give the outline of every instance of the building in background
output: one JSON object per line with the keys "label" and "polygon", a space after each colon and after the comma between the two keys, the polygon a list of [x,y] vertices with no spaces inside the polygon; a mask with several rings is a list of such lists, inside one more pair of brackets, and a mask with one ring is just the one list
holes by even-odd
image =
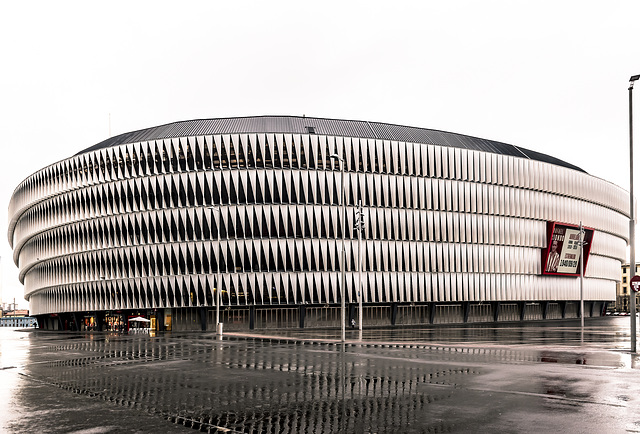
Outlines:
{"label": "building in background", "polygon": [[[630,312],[630,295],[632,292],[630,286],[630,275],[629,271],[630,267],[628,263],[625,264],[622,264],[621,271],[622,269],[621,279],[617,287],[617,293],[616,297],[615,310],[619,312]],[[640,264],[636,264],[636,275],[640,274]],[[640,298],[638,298],[638,294],[636,294],[636,301],[640,304]]]}
{"label": "building in background", "polygon": [[27,327],[33,327],[37,325],[37,319],[29,316],[29,311],[25,309],[19,310],[0,310],[0,327],[18,327],[22,328]]}
{"label": "building in background", "polygon": [[[628,236],[628,192],[554,157],[508,144],[441,131],[372,122],[277,116],[180,121],[113,137],[34,173],[16,187],[10,203],[8,236],[32,312],[44,328],[100,329],[123,327],[132,316],[150,319],[157,330],[214,329],[215,304],[220,290],[224,329],[339,326],[341,296],[348,305],[348,323],[358,315],[358,297],[362,294],[364,326],[553,319],[579,316],[579,223],[588,227],[585,255],[585,316],[601,315],[609,304],[614,303]],[[346,285],[342,288],[339,259],[345,237]],[[362,204],[362,243],[357,242],[358,204]],[[346,213],[343,219],[341,198],[344,192]]]}

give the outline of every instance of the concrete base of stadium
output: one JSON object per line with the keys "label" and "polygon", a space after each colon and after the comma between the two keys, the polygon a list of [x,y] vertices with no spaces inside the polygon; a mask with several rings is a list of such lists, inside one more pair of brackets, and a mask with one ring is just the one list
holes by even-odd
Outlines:
{"label": "concrete base of stadium", "polygon": [[[373,327],[500,322],[537,321],[581,318],[580,301],[511,302],[465,302],[408,304],[398,303],[379,305],[367,305],[363,307],[363,326]],[[216,331],[215,308],[207,307],[170,308],[63,313],[37,316],[39,327],[46,330],[115,331],[145,330],[164,331]],[[321,328],[340,327],[340,305],[304,305],[291,306],[257,306],[225,307],[220,310],[220,320],[226,331]],[[601,301],[584,301],[584,317],[596,317],[605,315],[608,303]],[[346,310],[347,326],[358,323],[358,304],[349,303]]]}

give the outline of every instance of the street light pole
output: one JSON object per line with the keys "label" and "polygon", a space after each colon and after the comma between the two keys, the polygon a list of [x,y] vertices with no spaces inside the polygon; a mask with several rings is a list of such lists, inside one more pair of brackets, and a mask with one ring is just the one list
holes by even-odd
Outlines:
{"label": "street light pole", "polygon": [[[634,206],[633,161],[633,122],[632,99],[632,93],[634,84],[640,77],[640,75],[635,75],[630,77],[628,90],[629,94],[629,144],[630,166],[630,213],[629,230],[630,258],[629,269],[631,280],[635,275],[635,213]],[[636,303],[634,291],[629,291],[630,295],[631,344],[631,352],[636,353]]]}
{"label": "street light pole", "polygon": [[220,242],[221,244],[220,229],[220,223],[222,218],[221,213],[221,207],[208,207],[210,210],[218,212],[217,237],[217,243],[218,257],[216,261],[217,262],[216,291],[216,335],[222,335],[223,330],[223,326],[220,320],[221,287],[220,289],[221,284],[220,265],[221,251]]}
{"label": "street light pole", "polygon": [[346,339],[345,325],[346,321],[345,308],[345,293],[346,277],[345,270],[346,266],[345,261],[345,227],[346,229],[345,221],[346,215],[345,208],[346,202],[345,198],[344,177],[344,160],[336,153],[329,156],[331,157],[329,158],[337,160],[340,164],[341,172],[341,179],[340,186],[341,190],[340,195],[340,206],[342,210],[342,215],[340,221],[342,233],[342,248],[340,265],[341,267],[341,313],[341,342],[345,343]]}
{"label": "street light pole", "polygon": [[580,266],[580,295],[581,329],[581,334],[585,333],[584,332],[584,315],[585,317],[584,308],[584,260],[584,229],[581,220],[579,229],[580,231],[579,237],[580,255],[579,268]]}
{"label": "street light pole", "polygon": [[359,330],[361,333],[363,326],[363,287],[361,274],[362,272],[362,232],[364,228],[364,224],[363,215],[362,204],[360,200],[358,203],[358,217],[357,221],[358,239],[358,288],[357,295],[358,293],[359,313]]}
{"label": "street light pole", "polygon": [[365,295],[362,293],[364,285],[362,283],[362,232],[364,229],[364,215],[362,211],[362,202],[361,199],[358,203],[358,269],[358,317],[359,320],[358,325],[358,330],[362,331],[362,299]]}

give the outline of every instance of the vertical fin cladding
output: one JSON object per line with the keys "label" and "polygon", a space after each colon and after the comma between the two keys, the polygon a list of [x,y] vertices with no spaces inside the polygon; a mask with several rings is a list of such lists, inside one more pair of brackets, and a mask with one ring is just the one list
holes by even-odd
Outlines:
{"label": "vertical fin cladding", "polygon": [[[196,120],[169,124],[115,136],[33,174],[16,188],[10,204],[9,238],[34,314],[89,310],[211,307],[219,287],[224,306],[322,304],[340,302],[338,238],[346,225],[338,211],[339,195],[345,191],[348,220],[346,227],[347,295],[354,302],[358,242],[352,230],[354,207],[362,200],[366,219],[363,244],[365,303],[395,303],[570,299],[572,290],[565,280],[538,276],[547,220],[570,221],[581,219],[597,231],[589,266],[586,292],[594,299],[610,299],[625,251],[626,207],[624,191],[557,159],[502,143],[447,132],[372,122],[278,116]],[[339,166],[329,157],[336,152],[345,160],[345,186],[340,184]],[[220,207],[221,224],[206,211],[210,207]],[[223,269],[220,281],[214,270]]]}

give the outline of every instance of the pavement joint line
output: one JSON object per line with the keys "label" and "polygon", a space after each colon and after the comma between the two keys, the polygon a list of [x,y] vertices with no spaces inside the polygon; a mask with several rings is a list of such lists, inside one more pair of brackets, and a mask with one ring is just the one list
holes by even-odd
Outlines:
{"label": "pavement joint line", "polygon": [[[540,350],[566,352],[618,352],[623,350],[614,348],[608,349],[597,348],[595,349],[579,345],[570,346],[560,345],[549,346],[534,344],[500,344],[489,342],[458,342],[454,343],[442,342],[426,342],[422,343],[412,342],[365,341],[366,340],[346,340],[344,344],[356,346],[362,346],[386,348],[404,348],[454,350],[470,348],[478,348],[507,349]],[[235,332],[227,332],[224,336],[247,339],[256,339],[282,341],[289,341],[302,343],[321,344],[343,344],[339,339],[323,338],[306,338],[291,336],[285,336],[258,334]]]}
{"label": "pavement joint line", "polygon": [[[362,346],[386,348],[415,348],[450,347],[456,345],[425,343],[396,343],[380,341],[347,340],[343,342],[338,339],[323,338],[321,339],[293,337],[291,336],[282,336],[229,332],[224,334],[235,338],[254,339],[258,339],[274,341],[290,341],[298,343],[323,344],[329,344],[336,345],[345,344],[353,346]],[[458,346],[463,347],[463,345]]]}
{"label": "pavement joint line", "polygon": [[[275,341],[286,341],[304,345],[304,344],[319,345],[323,344],[337,346],[341,344],[356,348],[408,348],[451,353],[473,354],[477,351],[502,352],[527,352],[533,354],[537,351],[585,356],[596,354],[614,353],[614,350],[601,348],[597,349],[581,346],[567,346],[555,345],[551,346],[520,344],[509,345],[483,342],[455,343],[444,343],[440,342],[426,343],[406,343],[352,340],[348,340],[343,343],[338,339],[318,338],[304,338],[293,336],[283,336],[236,332],[227,332],[227,336],[240,339],[251,339]],[[603,368],[616,369],[623,368],[623,365],[612,366],[604,363]],[[530,362],[540,362],[540,356],[533,356]],[[588,365],[589,369],[595,365]]]}

